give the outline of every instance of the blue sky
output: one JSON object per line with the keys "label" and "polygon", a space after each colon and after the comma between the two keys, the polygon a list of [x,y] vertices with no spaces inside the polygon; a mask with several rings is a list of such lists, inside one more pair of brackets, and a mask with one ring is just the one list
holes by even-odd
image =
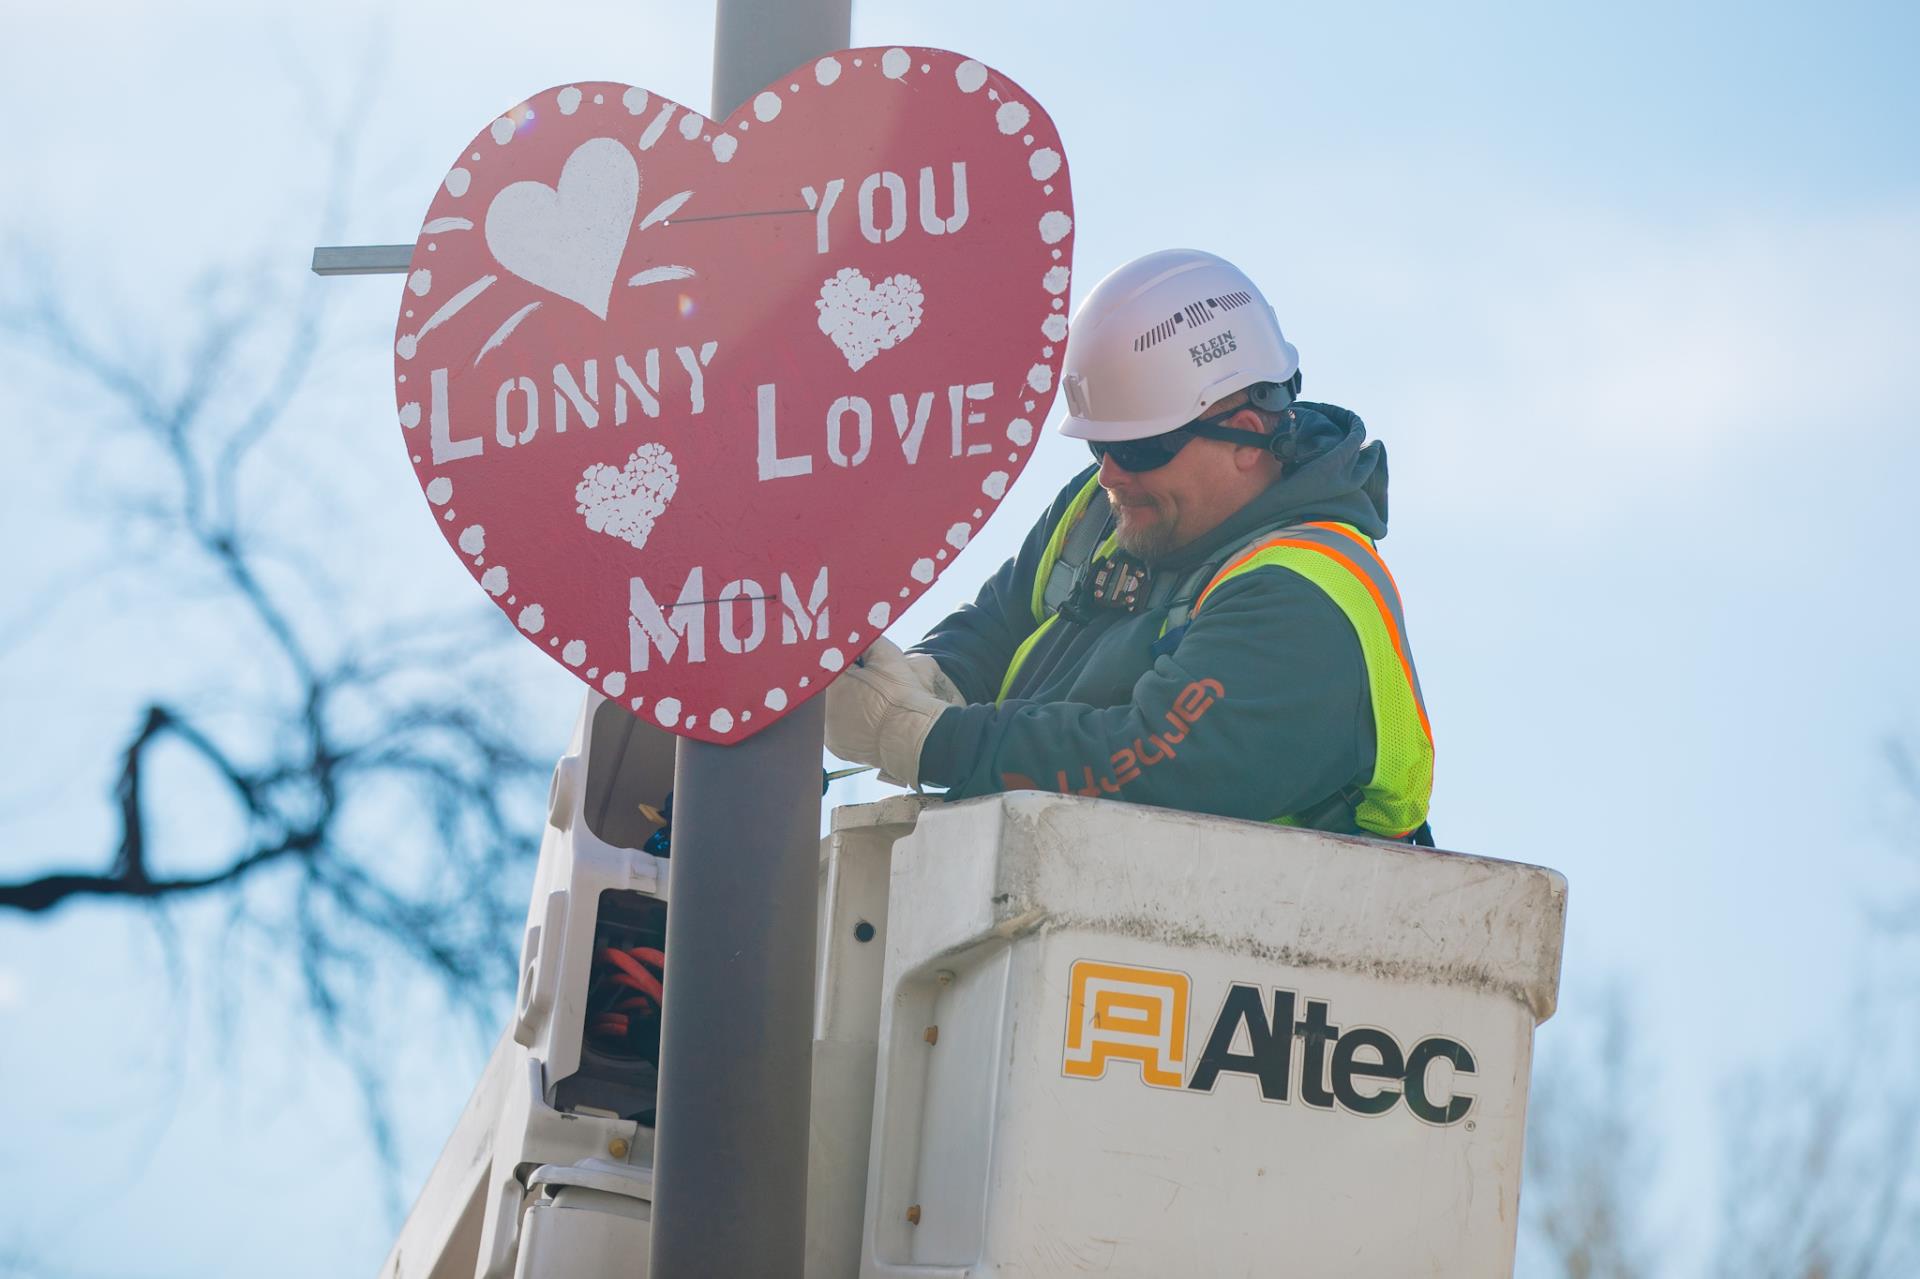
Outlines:
{"label": "blue sky", "polygon": [[[1401,582],[1439,745],[1435,827],[1449,847],[1554,865],[1573,885],[1563,1003],[1570,1016],[1615,974],[1629,983],[1656,1051],[1649,1113],[1672,1138],[1668,1199],[1708,1194],[1718,1091],[1731,1075],[1815,1042],[1861,970],[1891,962],[1863,907],[1919,886],[1911,810],[1890,796],[1879,744],[1894,733],[1920,741],[1911,477],[1919,467],[1909,372],[1920,337],[1920,103],[1906,61],[1920,40],[1913,6],[890,4],[858,2],[854,43],[951,47],[999,67],[1045,103],[1064,137],[1076,191],[1076,294],[1132,255],[1180,243],[1223,253],[1260,280],[1302,353],[1308,393],[1360,411],[1393,453],[1393,531],[1382,547]],[[73,3],[0,17],[0,229],[56,257],[74,294],[132,342],[168,323],[189,280],[207,261],[264,259],[289,290],[302,287],[325,160],[312,121],[347,104],[372,44],[384,50],[342,241],[405,240],[455,147],[505,107],[552,83],[615,78],[704,107],[712,9],[609,1],[561,6],[559,18],[494,3],[302,6]],[[208,949],[192,947],[177,979],[145,921],[83,906],[41,922],[0,921],[0,1240],[61,1274],[327,1274],[372,1270],[390,1237],[349,1083],[270,989],[225,1008],[206,997]],[[0,391],[0,473],[17,478],[0,520],[9,571],[0,622],[0,872],[83,858],[105,841],[110,752],[142,691],[199,678],[231,633],[198,584],[97,500],[142,482],[128,441],[74,428],[86,406],[42,374],[13,367]],[[368,616],[395,590],[465,608],[472,590],[433,534],[392,441],[387,345],[398,278],[331,281],[335,311],[305,410],[315,428],[277,451],[269,472],[288,527],[344,576],[340,607]],[[415,1030],[394,1042],[408,1194],[465,1097],[481,1045]],[[993,568],[1084,453],[1049,438],[992,525],[890,634],[908,642]],[[579,702],[574,685],[529,647],[513,676],[535,702],[542,747],[558,752]],[[401,990],[402,1027],[431,1024],[423,992]],[[181,914],[182,934],[217,933],[217,911]],[[270,956],[227,953],[218,962],[271,972]]]}

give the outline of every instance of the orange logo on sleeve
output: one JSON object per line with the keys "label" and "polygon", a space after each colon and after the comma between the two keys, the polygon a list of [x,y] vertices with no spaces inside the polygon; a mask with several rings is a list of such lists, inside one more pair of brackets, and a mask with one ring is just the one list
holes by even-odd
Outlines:
{"label": "orange logo on sleeve", "polygon": [[[1219,681],[1205,678],[1191,682],[1181,690],[1163,716],[1166,727],[1162,732],[1151,732],[1112,754],[1106,773],[1096,776],[1092,765],[1082,764],[1083,784],[1076,786],[1065,770],[1058,770],[1054,789],[1061,793],[1072,793],[1094,798],[1118,794],[1123,786],[1141,777],[1144,770],[1177,756],[1177,747],[1226,692]],[[1041,789],[1032,779],[1019,774],[1002,774],[1003,789]]]}
{"label": "orange logo on sleeve", "polygon": [[1185,973],[1079,959],[1071,965],[1063,1073],[1071,1077],[1098,1079],[1105,1075],[1109,1060],[1137,1062],[1142,1081],[1151,1086],[1178,1089],[1184,1086],[1191,979]]}

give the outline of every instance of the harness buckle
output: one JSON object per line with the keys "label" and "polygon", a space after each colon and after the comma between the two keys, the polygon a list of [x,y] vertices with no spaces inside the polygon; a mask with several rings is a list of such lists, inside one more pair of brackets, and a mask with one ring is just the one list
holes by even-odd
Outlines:
{"label": "harness buckle", "polygon": [[1096,610],[1136,613],[1146,607],[1151,592],[1152,570],[1145,562],[1123,551],[1116,551],[1091,566],[1091,571],[1083,574],[1079,586],[1061,609],[1072,621],[1085,623]]}

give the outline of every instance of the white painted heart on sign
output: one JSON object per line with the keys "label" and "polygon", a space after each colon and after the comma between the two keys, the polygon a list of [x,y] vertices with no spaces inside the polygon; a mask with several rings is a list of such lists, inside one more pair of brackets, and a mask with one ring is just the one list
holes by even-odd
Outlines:
{"label": "white painted heart on sign", "polygon": [[644,547],[657,518],[662,514],[678,488],[679,474],[671,455],[660,443],[648,443],[635,450],[621,469],[601,463],[588,467],[575,489],[576,513],[583,515],[589,529],[626,541],[636,549]]}
{"label": "white painted heart on sign", "polygon": [[637,162],[624,144],[612,138],[598,137],[585,141],[572,151],[562,168],[557,189],[536,181],[519,181],[501,189],[489,205],[485,220],[485,239],[489,250],[502,268],[543,289],[575,301],[603,320],[633,221],[641,183]]}
{"label": "white painted heart on sign", "polygon": [[917,329],[923,316],[923,293],[919,281],[904,272],[886,277],[876,286],[857,268],[844,268],[823,284],[817,305],[819,328],[839,348],[852,370],[858,370],[883,351],[900,344]]}

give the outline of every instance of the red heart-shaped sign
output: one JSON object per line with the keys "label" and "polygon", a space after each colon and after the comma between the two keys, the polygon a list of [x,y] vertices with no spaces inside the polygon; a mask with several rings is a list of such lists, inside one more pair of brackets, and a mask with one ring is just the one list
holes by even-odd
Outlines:
{"label": "red heart-shaped sign", "polygon": [[1024,463],[1051,402],[1065,341],[1073,221],[1066,163],[1049,119],[1028,94],[979,63],[939,49],[847,50],[793,71],[721,123],[632,86],[590,82],[543,91],[475,137],[436,194],[415,249],[396,334],[397,402],[410,458],[445,535],[521,633],[590,684],[673,732],[714,742],[738,741],[818,692],[932,581],[993,510]]}

